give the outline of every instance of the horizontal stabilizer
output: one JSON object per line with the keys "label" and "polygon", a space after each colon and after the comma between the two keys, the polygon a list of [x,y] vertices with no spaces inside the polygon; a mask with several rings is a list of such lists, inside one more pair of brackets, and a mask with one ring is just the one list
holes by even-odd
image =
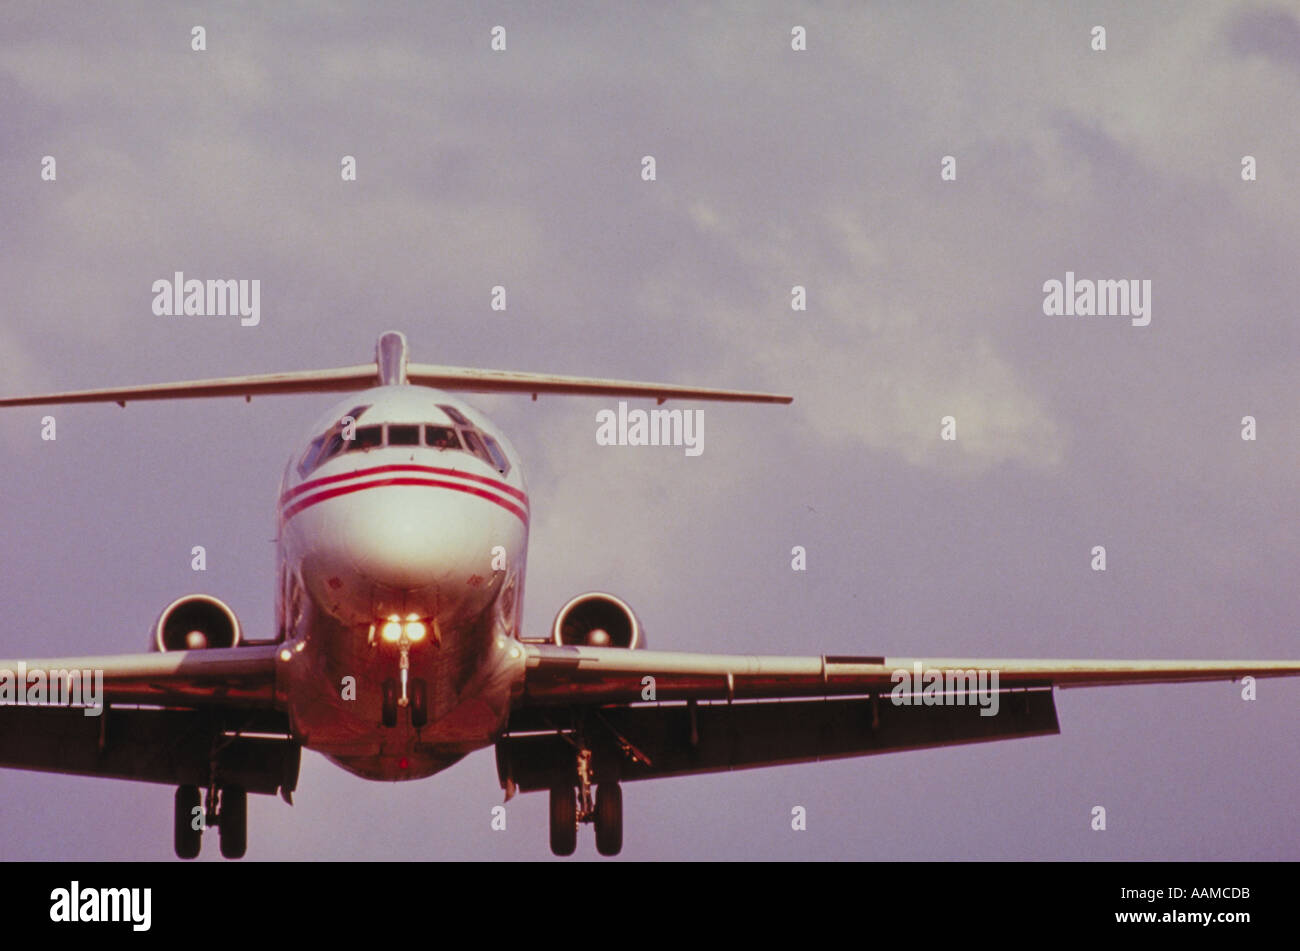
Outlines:
{"label": "horizontal stabilizer", "polygon": [[673,384],[603,379],[524,372],[486,370],[418,364],[408,365],[408,378],[412,382],[441,389],[480,393],[503,392],[589,396],[644,397],[660,400],[677,399],[740,402],[791,403],[793,397],[767,393],[686,386]]}
{"label": "horizontal stabilizer", "polygon": [[352,391],[377,385],[376,369],[374,363],[343,368],[266,374],[74,391],[32,396],[0,398],[0,406],[16,406],[106,402],[114,402],[124,405],[128,401],[234,396],[252,397],[261,395]]}
{"label": "horizontal stabilizer", "polygon": [[[653,398],[657,400],[680,399],[739,402],[790,403],[793,397],[767,393],[718,389],[669,384],[416,364],[409,364],[407,371],[408,382],[445,390],[481,393],[512,393]],[[349,367],[62,392],[31,396],[0,398],[0,407],[101,402],[114,402],[124,405],[129,401],[234,396],[252,397],[265,395],[356,391],[380,384],[376,363]]]}

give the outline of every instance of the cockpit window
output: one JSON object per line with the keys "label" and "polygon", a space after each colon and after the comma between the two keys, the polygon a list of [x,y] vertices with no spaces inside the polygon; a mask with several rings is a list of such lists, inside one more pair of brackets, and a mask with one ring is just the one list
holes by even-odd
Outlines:
{"label": "cockpit window", "polygon": [[489,464],[494,465],[491,457],[483,445],[478,436],[473,430],[461,430],[460,434],[468,450],[473,454]]}
{"label": "cockpit window", "polygon": [[459,425],[467,426],[472,424],[468,419],[453,406],[440,404],[439,409],[443,410],[453,421]]}
{"label": "cockpit window", "polygon": [[388,424],[388,446],[418,446],[420,442],[420,426],[415,424]]}
{"label": "cockpit window", "polygon": [[344,449],[344,441],[340,438],[344,420],[350,418],[354,422],[374,404],[363,404],[352,408],[326,431],[314,439],[304,453],[298,467],[299,475],[304,478],[326,460]]}
{"label": "cockpit window", "polygon": [[[439,406],[459,425],[455,426],[409,423],[379,423],[358,427],[354,425],[357,418],[372,406],[365,405],[354,408],[326,431],[312,441],[303,454],[296,470],[303,479],[329,459],[341,453],[357,450],[365,451],[385,446],[400,447],[417,447],[423,445],[431,449],[467,451],[504,475],[511,469],[510,460],[497,440],[476,427],[453,406]],[[351,440],[345,439],[343,420],[348,418],[354,436]]]}
{"label": "cockpit window", "polygon": [[500,446],[494,438],[484,433],[483,440],[490,455],[494,465],[502,475],[506,474],[510,466],[507,458]]}
{"label": "cockpit window", "polygon": [[347,447],[348,451],[369,449],[382,446],[383,442],[383,428],[380,424],[356,428],[355,437]]}
{"label": "cockpit window", "polygon": [[462,449],[461,444],[455,430],[450,427],[431,425],[425,425],[425,443],[428,447],[442,449]]}
{"label": "cockpit window", "polygon": [[305,478],[308,473],[314,468],[316,459],[319,453],[320,448],[326,437],[325,433],[313,439],[304,453],[298,467],[298,472],[301,477]]}
{"label": "cockpit window", "polygon": [[349,444],[341,432],[335,432],[329,436],[321,452],[316,461],[317,466],[343,451]]}

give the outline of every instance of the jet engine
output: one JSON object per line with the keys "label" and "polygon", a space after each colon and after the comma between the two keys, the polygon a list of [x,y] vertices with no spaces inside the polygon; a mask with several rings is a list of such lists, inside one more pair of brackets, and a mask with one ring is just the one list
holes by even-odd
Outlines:
{"label": "jet engine", "polygon": [[645,636],[638,618],[626,603],[614,595],[602,592],[589,592],[573,598],[560,609],[554,620],[551,639],[555,645],[629,648],[645,648]]}
{"label": "jet engine", "polygon": [[150,646],[151,651],[162,652],[211,648],[224,648],[235,647],[240,643],[242,632],[238,619],[230,607],[216,597],[200,594],[189,594],[176,599],[163,610],[153,627]]}

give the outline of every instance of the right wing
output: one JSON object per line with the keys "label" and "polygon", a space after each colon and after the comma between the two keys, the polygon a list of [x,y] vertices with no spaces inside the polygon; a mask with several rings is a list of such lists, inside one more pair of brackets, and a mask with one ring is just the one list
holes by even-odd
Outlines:
{"label": "right wing", "polygon": [[[0,684],[8,683],[8,691],[0,689],[0,767],[205,787],[212,778],[214,765],[224,782],[244,787],[248,792],[289,795],[296,786],[301,748],[291,737],[287,717],[276,701],[277,645],[251,645],[242,647],[94,657],[0,661]],[[55,680],[77,684],[74,705],[43,703],[16,706],[14,688],[37,671],[43,672],[45,701]],[[84,671],[90,673],[89,683],[73,674]],[[102,675],[102,694],[96,685]]]}

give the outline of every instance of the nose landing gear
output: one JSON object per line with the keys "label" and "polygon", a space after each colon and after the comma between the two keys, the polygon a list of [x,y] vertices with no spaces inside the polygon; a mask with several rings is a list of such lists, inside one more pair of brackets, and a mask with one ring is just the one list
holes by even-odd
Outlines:
{"label": "nose landing gear", "polygon": [[404,633],[398,642],[400,682],[393,678],[386,679],[381,686],[381,720],[384,727],[391,728],[396,726],[399,708],[409,707],[411,725],[418,729],[426,725],[428,720],[428,692],[425,680],[409,677],[411,642]]}
{"label": "nose landing gear", "polygon": [[399,708],[409,707],[411,725],[418,729],[426,725],[428,721],[428,692],[426,682],[416,677],[408,681],[406,694],[402,694],[397,680],[390,678],[381,684],[381,718],[384,727],[391,728],[397,725]]}

